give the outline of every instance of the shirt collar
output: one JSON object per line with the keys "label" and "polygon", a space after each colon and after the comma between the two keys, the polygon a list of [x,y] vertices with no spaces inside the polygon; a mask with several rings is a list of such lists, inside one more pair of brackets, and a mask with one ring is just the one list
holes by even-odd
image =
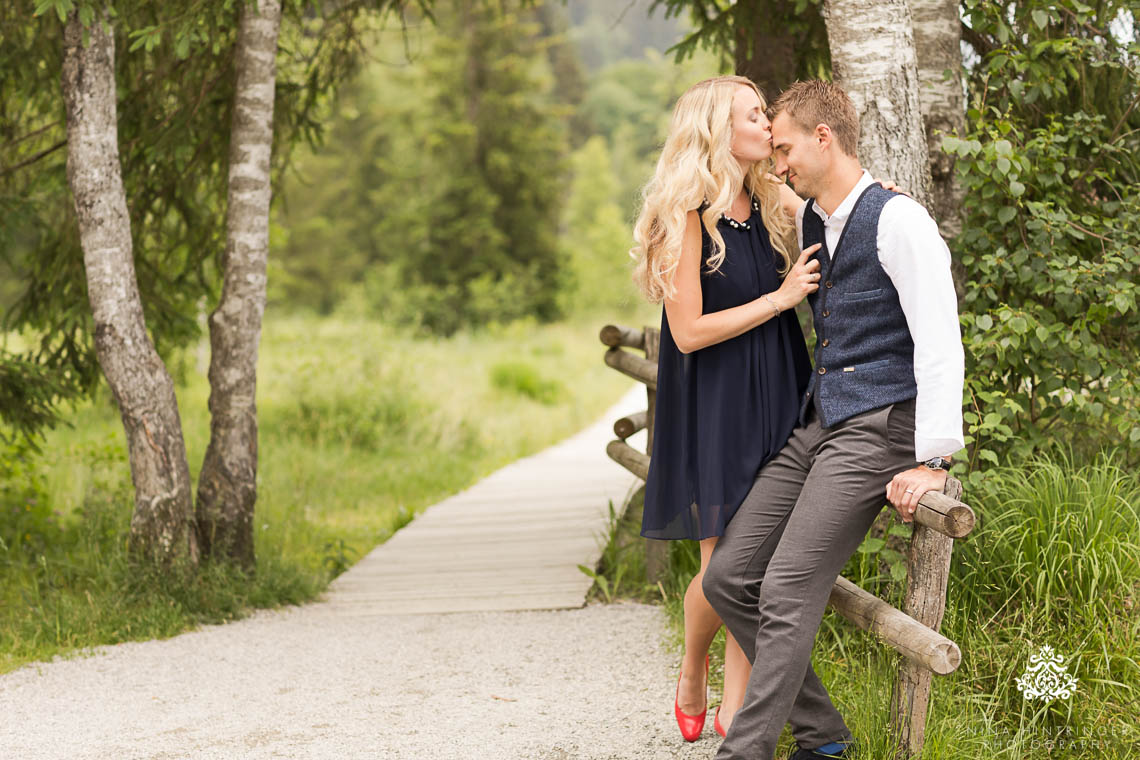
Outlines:
{"label": "shirt collar", "polygon": [[856,202],[865,189],[875,182],[868,170],[864,169],[862,175],[853,188],[831,215],[826,214],[813,199],[811,206],[817,215],[826,223],[844,223],[851,212]]}

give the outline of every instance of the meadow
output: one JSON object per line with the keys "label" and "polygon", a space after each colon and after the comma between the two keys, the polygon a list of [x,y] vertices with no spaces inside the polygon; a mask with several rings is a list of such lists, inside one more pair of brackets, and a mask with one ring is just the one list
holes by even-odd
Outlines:
{"label": "meadow", "polygon": [[[0,586],[0,672],[102,644],[170,636],[204,623],[225,622],[257,609],[311,601],[341,572],[429,505],[501,466],[553,443],[591,422],[629,387],[628,381],[603,365],[596,333],[608,316],[588,314],[548,326],[522,322],[437,338],[416,337],[373,318],[274,315],[266,317],[259,370],[260,466],[255,574],[210,565],[193,581],[159,580],[131,564],[125,545],[132,497],[121,423],[105,391],[68,413],[67,424],[47,433],[38,453],[11,446],[0,459]],[[1088,460],[1059,455],[1038,457],[1021,465],[990,469],[966,498],[980,516],[975,533],[956,544],[943,632],[959,644],[965,657],[959,671],[935,681],[924,759],[1131,757],[1140,740],[1134,711],[1140,683],[1140,479],[1110,452]],[[869,759],[887,756],[888,708],[899,655],[829,611],[818,635],[813,661]],[[682,592],[698,565],[694,543],[673,542],[666,576],[659,585],[646,583],[636,502],[623,519],[616,508],[594,595],[600,600],[637,599],[664,605],[679,650]],[[208,438],[205,344],[171,356],[191,466],[195,476]],[[889,542],[865,542],[843,574],[896,605],[904,588],[896,564],[909,528],[892,521]],[[1045,704],[1024,699],[1015,681],[1041,646],[1051,645],[1080,684],[1073,698]],[[724,668],[719,641],[713,656],[713,697]],[[622,318],[632,325],[655,321],[648,310]]]}
{"label": "meadow", "polygon": [[[161,581],[131,565],[125,546],[133,499],[122,424],[106,390],[68,413],[65,424],[47,433],[38,453],[12,446],[0,456],[0,507],[9,513],[0,522],[0,672],[91,646],[174,635],[199,624],[234,619],[256,608],[303,602],[317,597],[328,582],[428,506],[510,462],[552,444],[592,422],[631,385],[603,363],[597,333],[607,316],[580,315],[561,323],[539,325],[529,321],[462,332],[448,338],[416,337],[373,318],[277,316],[271,310],[266,317],[259,362],[259,490],[255,517],[257,570],[251,578],[224,567],[206,567],[194,581]],[[208,347],[203,343],[171,357],[192,474],[195,478],[208,440]],[[653,320],[647,308],[630,319]]]}

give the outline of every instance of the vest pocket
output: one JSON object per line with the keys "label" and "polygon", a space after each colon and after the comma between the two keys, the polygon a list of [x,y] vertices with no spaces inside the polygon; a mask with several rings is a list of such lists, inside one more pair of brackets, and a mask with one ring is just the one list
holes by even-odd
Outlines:
{"label": "vest pocket", "polygon": [[882,295],[885,290],[882,288],[871,290],[845,293],[842,297],[842,301],[855,301],[866,300],[876,298]]}
{"label": "vest pocket", "polygon": [[841,373],[849,374],[854,373],[862,373],[884,367],[891,363],[891,359],[888,358],[862,364],[850,365],[840,368]]}

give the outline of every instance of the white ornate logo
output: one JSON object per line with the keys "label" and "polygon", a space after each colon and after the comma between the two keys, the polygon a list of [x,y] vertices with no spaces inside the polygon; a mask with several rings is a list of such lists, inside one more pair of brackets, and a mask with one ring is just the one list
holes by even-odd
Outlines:
{"label": "white ornate logo", "polygon": [[1061,664],[1063,659],[1059,654],[1055,654],[1051,646],[1043,645],[1036,655],[1031,656],[1029,665],[1023,675],[1016,679],[1016,685],[1026,699],[1039,699],[1049,702],[1056,698],[1067,699],[1071,696],[1077,685],[1077,679],[1067,672],[1067,668]]}

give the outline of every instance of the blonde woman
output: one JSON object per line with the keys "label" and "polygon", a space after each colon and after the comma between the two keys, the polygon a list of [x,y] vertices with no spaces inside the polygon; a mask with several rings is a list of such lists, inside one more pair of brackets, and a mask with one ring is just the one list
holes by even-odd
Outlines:
{"label": "blonde woman", "polygon": [[[702,569],[689,585],[684,599],[685,647],[675,699],[675,714],[684,739],[695,742],[703,730],[707,708],[707,652],[721,621],[703,595],[701,581],[716,542],[754,482],[758,470],[781,449],[793,429],[812,365],[793,308],[818,287],[819,264],[812,256],[818,245],[799,253],[792,219],[803,201],[770,174],[772,146],[765,101],[758,87],[746,78],[728,76],[699,82],[679,98],[655,174],[644,191],[644,204],[634,233],[635,280],[649,301],[664,304],[661,326],[655,438],[646,489],[642,536],[655,539],[699,539]],[[726,630],[724,695],[713,724],[723,736],[742,702],[750,671],[750,659]]]}

